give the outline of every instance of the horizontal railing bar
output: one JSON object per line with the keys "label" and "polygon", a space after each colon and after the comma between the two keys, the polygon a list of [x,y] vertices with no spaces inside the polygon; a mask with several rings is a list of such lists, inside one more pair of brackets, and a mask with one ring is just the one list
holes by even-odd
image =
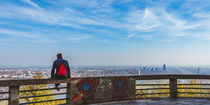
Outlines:
{"label": "horizontal railing bar", "polygon": [[[138,99],[172,99],[168,97],[137,97],[139,98],[135,98]],[[189,99],[199,99],[197,98],[202,99],[200,98],[205,99],[210,99],[210,97],[177,97],[180,99],[184,99],[182,98]]]}
{"label": "horizontal railing bar", "polygon": [[149,80],[164,79],[210,79],[210,75],[189,75],[175,74],[172,74],[168,75],[145,75],[133,76],[129,76],[137,80]]}
{"label": "horizontal railing bar", "polygon": [[169,88],[146,88],[144,89],[135,89],[138,90],[151,90],[164,89],[171,89]]}
{"label": "horizontal railing bar", "polygon": [[150,93],[138,94],[135,95],[147,95],[160,94],[171,94],[167,92],[168,93]]}
{"label": "horizontal railing bar", "polygon": [[55,101],[66,100],[66,98],[64,98],[62,99],[49,100],[43,101],[34,102],[22,103],[19,104],[21,105],[31,104],[38,103],[50,102]]}
{"label": "horizontal railing bar", "polygon": [[[79,77],[75,78],[72,78],[68,79],[58,80],[53,78],[45,79],[30,79],[14,80],[0,80],[0,87],[3,86],[12,86],[27,85],[44,84],[48,84],[65,83],[69,83],[72,81],[70,80],[75,80],[84,78],[86,77]],[[149,80],[166,79],[210,79],[210,75],[186,75],[174,74],[168,75],[168,74],[166,75],[147,75],[131,76],[117,76],[101,77],[87,77],[90,78],[110,78],[123,77],[127,77],[132,78],[136,80]]]}
{"label": "horizontal railing bar", "polygon": [[50,88],[42,89],[30,90],[22,90],[19,92],[25,92],[38,91],[48,90],[61,89],[66,89],[68,87],[62,87],[58,88]]}
{"label": "horizontal railing bar", "polygon": [[32,96],[20,97],[20,99],[27,98],[39,97],[50,96],[57,95],[68,94],[66,93],[59,93],[55,94],[48,94],[44,95]]}
{"label": "horizontal railing bar", "polygon": [[[124,77],[131,77],[137,80],[147,80],[162,79],[210,79],[210,75],[195,75],[191,74],[193,75],[189,74],[185,75],[186,74],[165,74],[157,75],[153,74],[155,75],[145,75],[129,76],[109,76],[109,78]],[[88,77],[89,78],[107,78],[107,76],[101,76],[99,77]],[[87,78],[87,77],[75,77],[77,78],[73,78],[71,79],[76,79]]]}
{"label": "horizontal railing bar", "polygon": [[8,94],[10,92],[0,92],[0,94]]}
{"label": "horizontal railing bar", "polygon": [[136,84],[136,86],[154,86],[158,85],[157,86],[161,85],[165,85],[163,86],[168,85],[170,84]]}
{"label": "horizontal railing bar", "polygon": [[176,88],[179,89],[210,89],[210,88]]}
{"label": "horizontal railing bar", "polygon": [[161,96],[159,97],[139,97],[135,99],[171,99],[169,97],[165,97]]}
{"label": "horizontal railing bar", "polygon": [[60,78],[60,80],[52,78],[48,79],[29,79],[15,80],[0,80],[0,87],[3,86],[14,86],[27,85],[31,85],[46,84],[53,84],[66,83],[70,83],[71,81],[71,79],[63,79],[61,80]]}
{"label": "horizontal railing bar", "polygon": [[178,92],[178,94],[210,94],[210,93],[197,92]]}
{"label": "horizontal railing bar", "polygon": [[7,98],[5,99],[0,99],[0,101],[10,100]]}
{"label": "horizontal railing bar", "polygon": [[210,85],[210,84],[177,84],[178,86],[181,85]]}
{"label": "horizontal railing bar", "polygon": [[184,99],[182,98],[190,99],[188,98],[192,99],[196,99],[200,98],[205,99],[210,99],[210,97],[202,97],[204,96],[200,97],[187,97],[183,96],[185,97],[180,96],[180,97],[177,98]]}

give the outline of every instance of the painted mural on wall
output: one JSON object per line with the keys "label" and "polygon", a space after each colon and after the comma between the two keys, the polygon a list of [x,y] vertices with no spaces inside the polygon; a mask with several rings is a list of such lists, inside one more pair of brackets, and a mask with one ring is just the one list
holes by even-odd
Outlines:
{"label": "painted mural on wall", "polygon": [[114,87],[113,96],[111,97],[116,98],[120,98],[125,97],[126,94],[125,93],[126,89],[127,91],[128,86],[127,81],[128,79],[124,77],[118,77],[120,78],[115,78],[113,81],[113,89]]}
{"label": "painted mural on wall", "polygon": [[72,103],[74,103],[80,100],[83,100],[85,102],[87,100],[93,100],[95,99],[94,94],[96,90],[95,89],[95,88],[98,84],[98,79],[95,79],[85,78],[83,79],[79,82],[76,84],[76,86],[78,89],[80,93],[81,94],[77,94],[72,97]]}

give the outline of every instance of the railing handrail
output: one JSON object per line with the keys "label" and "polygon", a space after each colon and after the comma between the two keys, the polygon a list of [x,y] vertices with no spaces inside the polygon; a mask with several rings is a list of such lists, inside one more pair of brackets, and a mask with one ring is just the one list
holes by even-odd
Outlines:
{"label": "railing handrail", "polygon": [[[0,80],[0,87],[7,86],[14,86],[27,85],[44,84],[48,84],[65,83],[70,83],[71,79],[72,80],[83,78],[86,78],[84,77],[77,77],[73,78],[60,80],[51,78],[45,79],[28,79],[12,80]],[[90,78],[99,78],[116,77],[131,77],[137,80],[146,80],[163,79],[210,79],[210,75],[190,75],[174,74],[168,74],[166,75],[146,75],[130,76],[110,76],[94,77],[87,77]]]}
{"label": "railing handrail", "polygon": [[0,87],[7,86],[15,86],[26,85],[30,85],[45,84],[49,84],[64,83],[70,83],[70,79],[66,79],[60,80],[54,79],[48,78],[50,79],[28,79],[14,80],[0,80]]}
{"label": "railing handrail", "polygon": [[210,75],[193,75],[187,74],[189,75],[181,74],[169,74],[165,75],[147,75],[133,76],[129,76],[132,77],[137,80],[149,80],[152,79],[150,80],[157,79],[210,79]]}

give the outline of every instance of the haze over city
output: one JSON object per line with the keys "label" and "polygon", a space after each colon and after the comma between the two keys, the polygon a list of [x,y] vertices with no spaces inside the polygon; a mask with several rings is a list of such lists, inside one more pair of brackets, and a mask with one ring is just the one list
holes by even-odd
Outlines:
{"label": "haze over city", "polygon": [[62,52],[65,59],[69,60],[71,65],[160,65],[164,64],[171,65],[210,65],[210,12],[210,1],[208,0],[144,0],[53,0],[1,0],[0,7],[0,66],[51,66],[55,58],[56,60],[56,54]]}

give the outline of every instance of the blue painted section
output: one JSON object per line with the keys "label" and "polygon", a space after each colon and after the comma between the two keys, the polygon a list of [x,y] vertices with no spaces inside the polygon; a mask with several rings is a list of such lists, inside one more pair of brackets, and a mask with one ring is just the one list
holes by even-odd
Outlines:
{"label": "blue painted section", "polygon": [[119,88],[123,87],[123,81],[121,80],[119,80],[117,85],[118,85]]}
{"label": "blue painted section", "polygon": [[87,82],[84,82],[82,86],[82,89],[85,91],[89,90],[90,86],[91,85]]}

